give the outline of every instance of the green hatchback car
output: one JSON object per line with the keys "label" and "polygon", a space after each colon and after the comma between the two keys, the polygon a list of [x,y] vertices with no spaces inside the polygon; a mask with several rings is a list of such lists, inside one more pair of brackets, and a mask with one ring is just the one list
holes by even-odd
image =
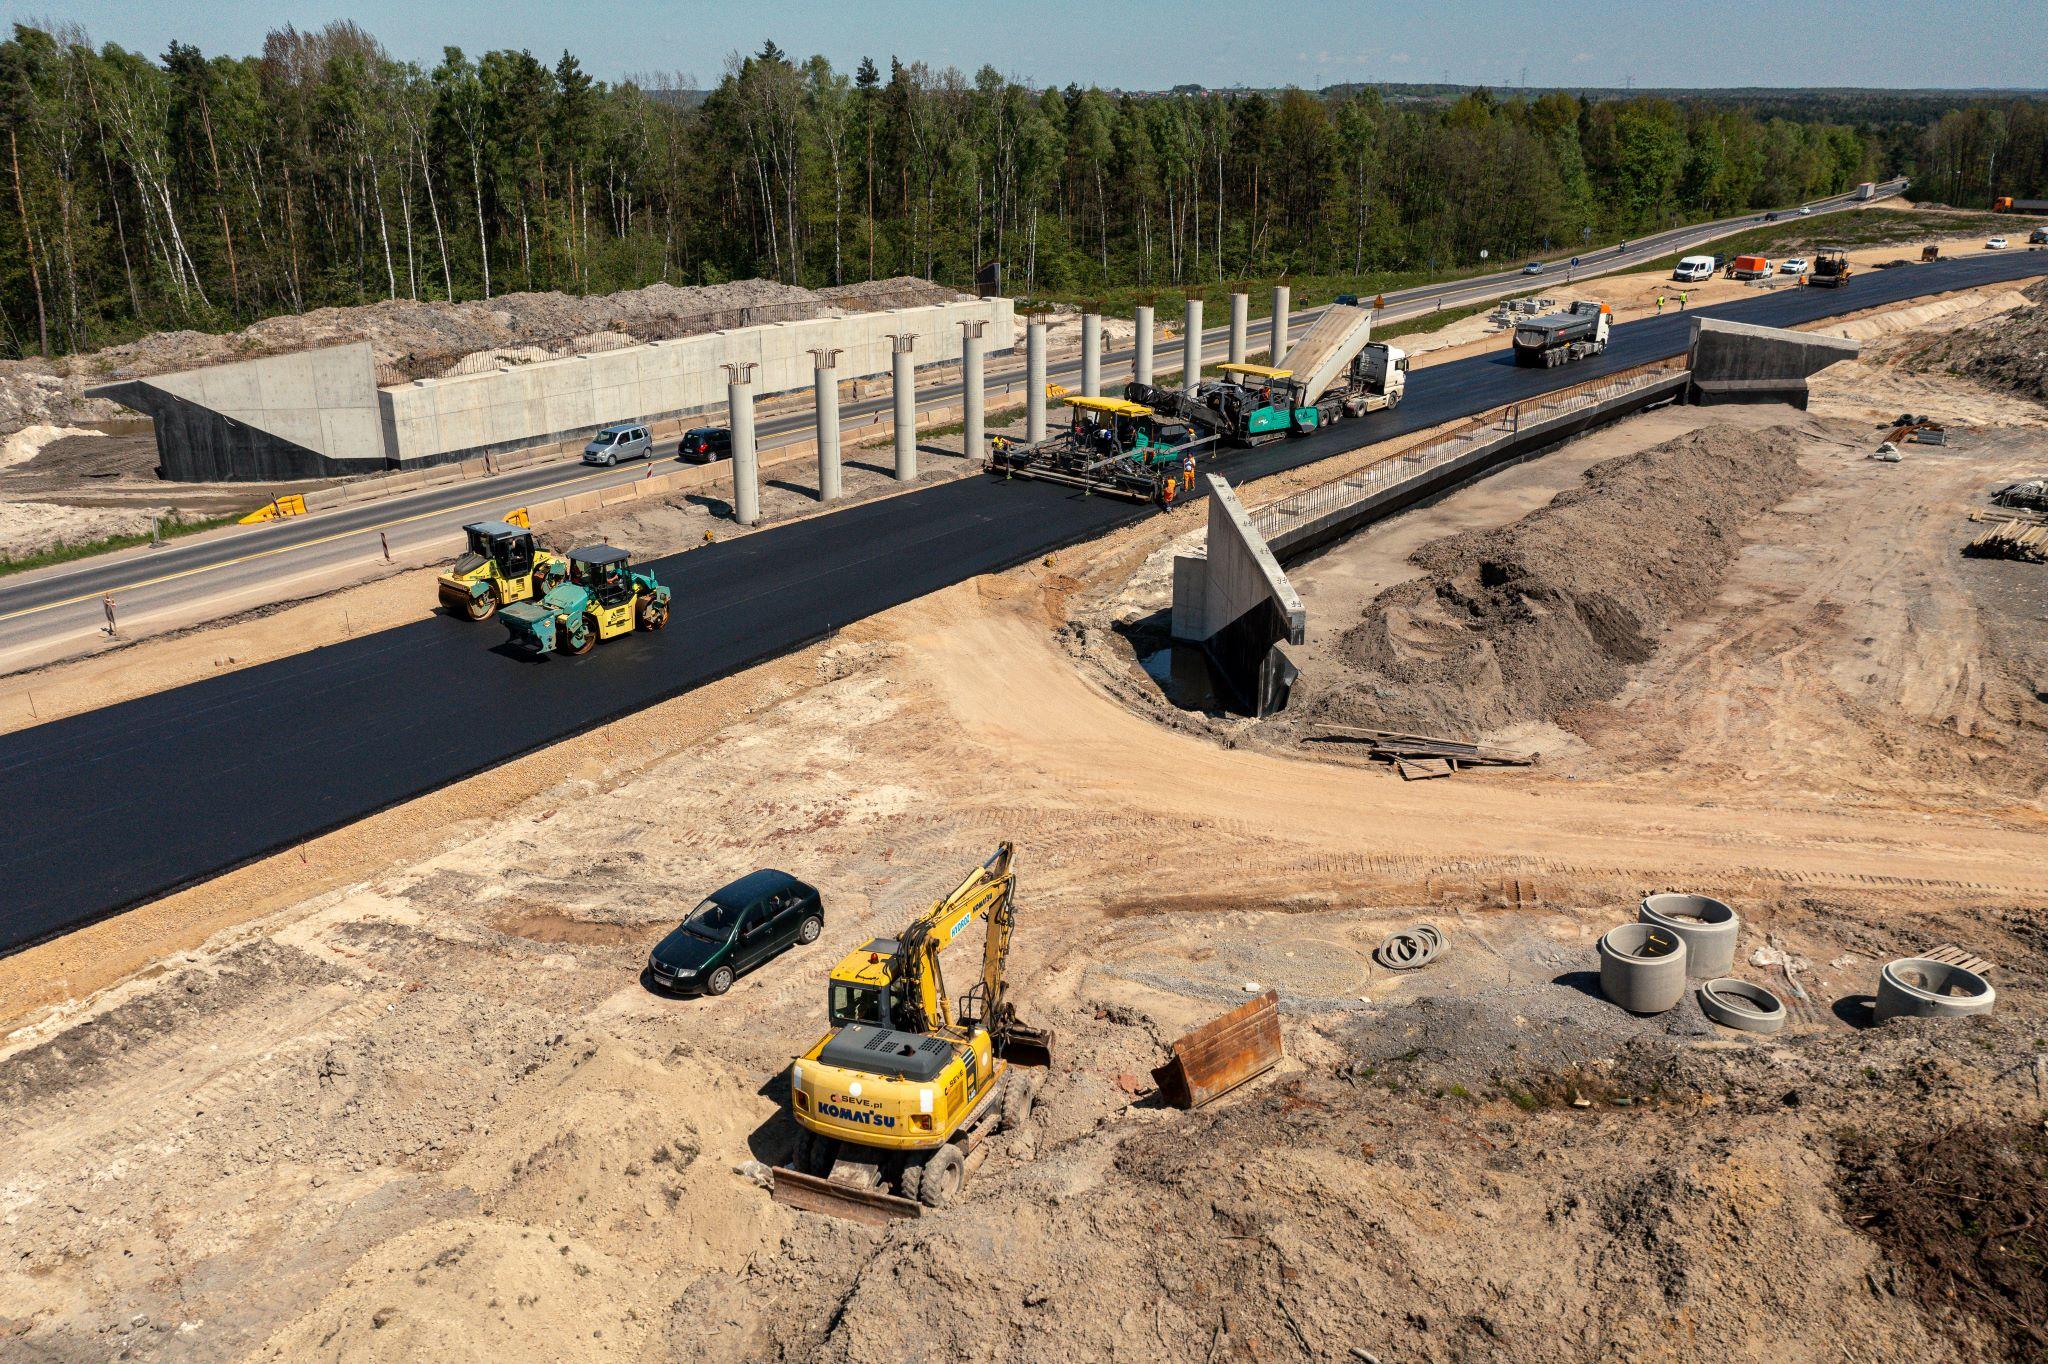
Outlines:
{"label": "green hatchback car", "polygon": [[689,994],[724,995],[739,975],[767,961],[792,946],[814,943],[824,927],[824,911],[818,890],[785,872],[765,868],[742,877],[708,897],[650,952],[648,979],[657,990]]}

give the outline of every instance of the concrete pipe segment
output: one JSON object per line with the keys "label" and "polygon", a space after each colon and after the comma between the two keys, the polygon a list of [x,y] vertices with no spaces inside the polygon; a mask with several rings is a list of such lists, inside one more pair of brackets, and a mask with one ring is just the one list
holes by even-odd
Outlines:
{"label": "concrete pipe segment", "polygon": [[1722,977],[1702,983],[1698,992],[1702,1010],[1712,1021],[1734,1029],[1765,1035],[1774,1034],[1783,1028],[1787,1015],[1783,1002],[1768,989],[1733,977]]}
{"label": "concrete pipe segment", "polygon": [[1687,949],[1684,939],[1662,926],[1646,923],[1620,924],[1601,939],[1598,946],[1602,992],[1610,1001],[1635,1014],[1657,1014],[1675,1007],[1684,996],[1687,980]]}
{"label": "concrete pipe segment", "polygon": [[1906,958],[1893,961],[1882,968],[1875,1006],[1875,1021],[1881,1024],[1900,1017],[1957,1017],[1989,1012],[1995,1003],[1995,990],[1985,977],[1962,967],[1922,958]]}
{"label": "concrete pipe segment", "polygon": [[1739,916],[1725,902],[1695,894],[1668,893],[1650,895],[1640,902],[1639,921],[1675,932],[1687,945],[1688,974],[1698,979],[1727,976],[1733,969],[1740,923]]}

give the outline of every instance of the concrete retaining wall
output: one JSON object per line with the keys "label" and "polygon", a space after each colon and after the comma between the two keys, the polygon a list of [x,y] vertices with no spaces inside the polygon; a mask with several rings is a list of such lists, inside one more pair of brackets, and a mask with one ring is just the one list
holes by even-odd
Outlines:
{"label": "concrete retaining wall", "polygon": [[764,396],[811,387],[814,348],[839,348],[838,372],[847,379],[887,372],[891,366],[891,334],[914,334],[916,362],[925,365],[959,360],[962,320],[987,320],[991,336],[1000,346],[1014,330],[1013,306],[1008,299],[987,299],[719,332],[476,374],[417,381],[378,393],[386,445],[399,466],[448,460],[580,436],[616,420],[652,420],[714,408],[726,398],[724,363],[755,363],[755,393]]}

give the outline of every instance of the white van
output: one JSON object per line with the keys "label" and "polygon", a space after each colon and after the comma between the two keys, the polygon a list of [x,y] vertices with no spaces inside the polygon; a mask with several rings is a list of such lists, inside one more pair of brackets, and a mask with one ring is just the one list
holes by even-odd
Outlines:
{"label": "white van", "polygon": [[1711,279],[1715,272],[1716,264],[1714,256],[1704,255],[1696,255],[1683,258],[1673,270],[1673,279],[1682,282],[1698,282]]}

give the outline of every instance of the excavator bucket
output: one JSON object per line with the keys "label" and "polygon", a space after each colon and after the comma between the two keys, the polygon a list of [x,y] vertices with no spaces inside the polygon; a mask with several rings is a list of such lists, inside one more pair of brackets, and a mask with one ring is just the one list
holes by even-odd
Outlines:
{"label": "excavator bucket", "polygon": [[1269,991],[1181,1037],[1174,1042],[1170,1061],[1151,1072],[1165,1102],[1182,1109],[1199,1108],[1277,1065],[1283,1054],[1276,991]]}
{"label": "excavator bucket", "polygon": [[1052,1065],[1053,1030],[1036,1028],[1013,1021],[1005,1032],[1002,1051],[1003,1058],[1011,1064],[1029,1067],[1048,1067]]}
{"label": "excavator bucket", "polygon": [[771,1196],[776,1201],[804,1210],[881,1226],[896,1220],[914,1219],[922,1216],[923,1208],[917,1201],[900,1197],[878,1188],[863,1188],[783,1167],[775,1167],[772,1172]]}

